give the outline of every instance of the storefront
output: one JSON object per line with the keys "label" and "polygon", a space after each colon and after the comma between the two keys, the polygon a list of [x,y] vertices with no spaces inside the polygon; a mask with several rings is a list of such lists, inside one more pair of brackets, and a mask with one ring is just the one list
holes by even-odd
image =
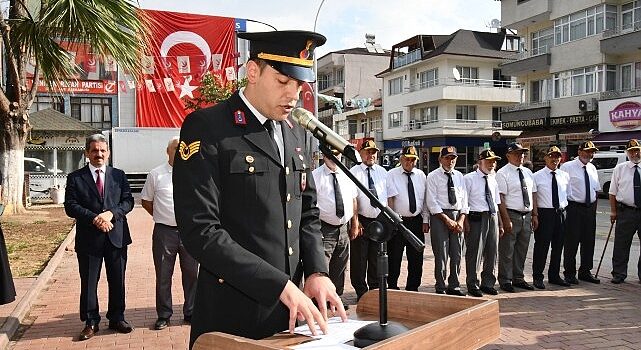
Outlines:
{"label": "storefront", "polygon": [[595,144],[602,150],[618,149],[624,147],[628,140],[632,138],[641,139],[641,96],[633,96],[631,97],[599,101],[599,134],[594,140]]}

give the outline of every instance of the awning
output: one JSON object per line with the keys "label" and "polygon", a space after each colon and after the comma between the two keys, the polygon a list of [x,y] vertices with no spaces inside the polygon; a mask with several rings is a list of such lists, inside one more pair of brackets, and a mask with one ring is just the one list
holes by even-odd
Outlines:
{"label": "awning", "polygon": [[555,134],[550,135],[550,133],[554,131],[548,130],[530,130],[522,132],[516,139],[516,142],[523,144],[528,144],[551,143],[556,142],[557,138]]}
{"label": "awning", "polygon": [[641,139],[641,130],[637,130],[633,131],[613,132],[606,133],[602,133],[594,137],[593,142],[597,144],[601,143],[602,144],[618,143],[625,144],[629,140],[634,138],[637,139]]}

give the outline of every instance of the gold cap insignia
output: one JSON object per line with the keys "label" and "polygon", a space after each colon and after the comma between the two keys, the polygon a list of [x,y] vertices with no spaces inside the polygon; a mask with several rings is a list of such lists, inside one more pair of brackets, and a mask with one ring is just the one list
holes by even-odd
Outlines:
{"label": "gold cap insignia", "polygon": [[199,151],[200,145],[200,141],[195,141],[191,143],[188,145],[183,141],[181,141],[179,147],[179,151],[180,155],[183,160],[188,160],[191,156]]}

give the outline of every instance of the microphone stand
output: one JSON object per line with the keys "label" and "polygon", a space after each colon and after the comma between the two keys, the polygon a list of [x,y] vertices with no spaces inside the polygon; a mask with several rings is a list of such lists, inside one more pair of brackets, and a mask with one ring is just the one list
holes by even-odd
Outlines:
{"label": "microphone stand", "polygon": [[337,159],[325,143],[321,141],[319,147],[325,157],[333,161],[336,165],[371,201],[376,208],[381,210],[379,215],[365,230],[366,237],[378,244],[378,267],[379,289],[379,322],[368,324],[354,332],[354,346],[361,348],[406,332],[408,328],[396,322],[387,321],[387,290],[388,258],[386,248],[386,242],[399,231],[416,251],[422,251],[425,246],[416,236],[403,225],[401,217],[379,201],[349,170],[346,166]]}

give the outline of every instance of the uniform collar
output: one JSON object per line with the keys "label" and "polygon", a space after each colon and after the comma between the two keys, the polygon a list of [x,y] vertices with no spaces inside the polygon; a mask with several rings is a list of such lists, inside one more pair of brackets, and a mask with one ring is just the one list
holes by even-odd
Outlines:
{"label": "uniform collar", "polygon": [[264,124],[268,119],[268,118],[262,115],[249,101],[244,94],[244,87],[242,87],[239,91],[239,95],[242,100],[246,105],[248,108],[257,119],[261,125],[265,125]]}
{"label": "uniform collar", "polygon": [[324,171],[325,174],[328,175],[332,173],[335,173],[340,174],[341,172],[340,168],[338,168],[337,166],[336,171],[332,171],[324,164],[323,163],[322,167]]}

